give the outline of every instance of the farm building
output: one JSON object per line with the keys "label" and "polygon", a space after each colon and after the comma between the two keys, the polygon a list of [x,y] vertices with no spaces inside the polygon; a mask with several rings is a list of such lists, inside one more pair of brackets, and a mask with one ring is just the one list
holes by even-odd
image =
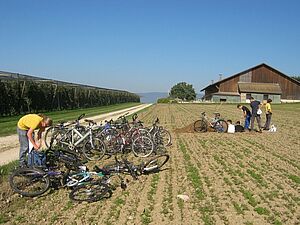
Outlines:
{"label": "farm building", "polygon": [[248,102],[250,97],[254,97],[256,99],[261,101],[266,100],[269,98],[273,100],[274,103],[286,102],[291,101],[300,101],[300,82],[267,65],[263,63],[259,65],[221,80],[209,85],[200,91],[205,91],[205,96],[204,94],[203,100],[207,101],[216,102]]}

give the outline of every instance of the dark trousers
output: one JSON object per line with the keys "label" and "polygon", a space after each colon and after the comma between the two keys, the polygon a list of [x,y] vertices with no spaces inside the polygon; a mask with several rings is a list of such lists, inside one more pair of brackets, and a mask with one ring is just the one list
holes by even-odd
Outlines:
{"label": "dark trousers", "polygon": [[272,114],[266,114],[266,122],[264,128],[268,130],[270,129],[271,120]]}
{"label": "dark trousers", "polygon": [[258,124],[258,128],[261,129],[262,125],[261,127],[261,119],[260,115],[252,115],[251,120],[251,131],[253,131],[254,127],[254,126],[255,117]]}

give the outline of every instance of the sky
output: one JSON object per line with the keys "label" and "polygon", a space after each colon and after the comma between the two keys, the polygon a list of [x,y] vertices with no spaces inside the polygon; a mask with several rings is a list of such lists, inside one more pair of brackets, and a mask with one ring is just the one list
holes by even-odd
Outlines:
{"label": "sky", "polygon": [[295,0],[161,0],[50,0],[0,0],[0,71],[14,72],[58,80],[107,88],[126,90],[134,93],[149,92],[169,92],[172,86],[179,82],[186,82],[193,85],[197,92],[219,78],[219,73],[227,77],[262,63],[265,63],[288,75],[300,75],[300,1]]}

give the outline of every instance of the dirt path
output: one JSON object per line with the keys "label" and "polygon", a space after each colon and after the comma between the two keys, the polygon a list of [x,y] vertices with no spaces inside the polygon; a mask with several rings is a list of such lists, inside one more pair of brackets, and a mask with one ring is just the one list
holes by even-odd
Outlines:
{"label": "dirt path", "polygon": [[[8,163],[11,161],[18,159],[19,153],[19,146],[18,137],[15,133],[15,135],[12,135],[4,137],[0,137],[0,165],[3,165]],[[144,104],[140,105],[129,108],[107,113],[97,116],[90,117],[84,119],[90,119],[94,120],[98,122],[111,119],[115,120],[116,119],[121,115],[122,115],[128,112],[129,114],[130,115],[141,110],[150,106],[152,105],[150,104]]]}

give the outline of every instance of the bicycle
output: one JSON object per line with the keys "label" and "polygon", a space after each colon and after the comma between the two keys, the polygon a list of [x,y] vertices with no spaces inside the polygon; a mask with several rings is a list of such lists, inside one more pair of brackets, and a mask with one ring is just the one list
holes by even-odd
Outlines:
{"label": "bicycle", "polygon": [[110,156],[117,153],[125,153],[125,151],[131,147],[131,151],[133,152],[135,156],[140,157],[147,157],[151,155],[154,150],[154,144],[148,131],[148,130],[142,128],[133,121],[131,128],[124,115],[120,117],[123,123],[115,123],[111,120],[106,122],[105,127],[99,136],[105,143],[107,148],[105,153]]}
{"label": "bicycle", "polygon": [[220,113],[216,112],[214,114],[214,118],[210,118],[210,119],[207,117],[205,112],[202,112],[201,115],[201,119],[194,122],[194,131],[199,132],[207,132],[208,128],[209,127],[213,129],[215,131],[220,133],[224,133],[227,132],[228,126],[227,122],[224,119],[220,118]]}
{"label": "bicycle", "polygon": [[171,145],[172,144],[172,140],[170,132],[161,126],[158,126],[159,122],[159,118],[157,118],[152,125],[152,127],[148,128],[150,134],[152,135],[153,139],[154,142],[156,146],[161,146],[166,147]]}
{"label": "bicycle", "polygon": [[85,130],[85,127],[80,125],[79,121],[85,116],[85,114],[81,114],[75,121],[70,123],[63,121],[59,121],[59,123],[55,125],[48,128],[45,133],[44,137],[44,141],[47,148],[51,147],[50,146],[50,143],[54,133],[57,135],[57,133],[61,131],[63,133],[65,133],[69,126],[70,126],[74,125],[78,131],[80,131],[82,134]]}
{"label": "bicycle", "polygon": [[[55,184],[63,185],[62,182],[64,176],[69,173],[69,171],[82,169],[84,167],[83,165],[74,154],[71,153],[64,150],[58,149],[59,150],[48,149],[45,153],[46,157],[46,161],[45,165],[40,166],[36,167],[33,164],[32,167],[22,168],[18,168],[12,172],[9,178],[9,183],[13,191],[22,195],[22,196],[33,197],[41,195],[45,193],[49,188]],[[66,171],[61,170],[61,163],[66,169]]]}
{"label": "bicycle", "polygon": [[70,199],[82,202],[82,201],[93,202],[107,197],[111,195],[112,191],[111,190],[110,180],[112,176],[117,175],[121,180],[121,188],[126,190],[126,184],[123,178],[121,178],[120,174],[127,174],[131,175],[134,179],[138,179],[138,175],[147,174],[158,172],[166,163],[170,159],[169,155],[166,154],[162,155],[158,155],[145,162],[135,165],[124,158],[122,160],[118,160],[116,156],[114,164],[107,165],[100,169],[99,167],[95,167],[96,170],[104,175],[102,179],[83,185],[78,186],[71,191],[69,195]]}
{"label": "bicycle", "polygon": [[85,119],[84,121],[90,124],[85,128],[85,133],[82,133],[82,130],[78,130],[76,126],[71,128],[67,130],[59,130],[54,133],[53,134],[51,141],[53,141],[55,145],[58,145],[69,149],[83,155],[86,159],[91,160],[99,160],[105,155],[106,149],[105,143],[101,139],[96,137],[94,133],[93,127],[96,123],[94,121]]}

